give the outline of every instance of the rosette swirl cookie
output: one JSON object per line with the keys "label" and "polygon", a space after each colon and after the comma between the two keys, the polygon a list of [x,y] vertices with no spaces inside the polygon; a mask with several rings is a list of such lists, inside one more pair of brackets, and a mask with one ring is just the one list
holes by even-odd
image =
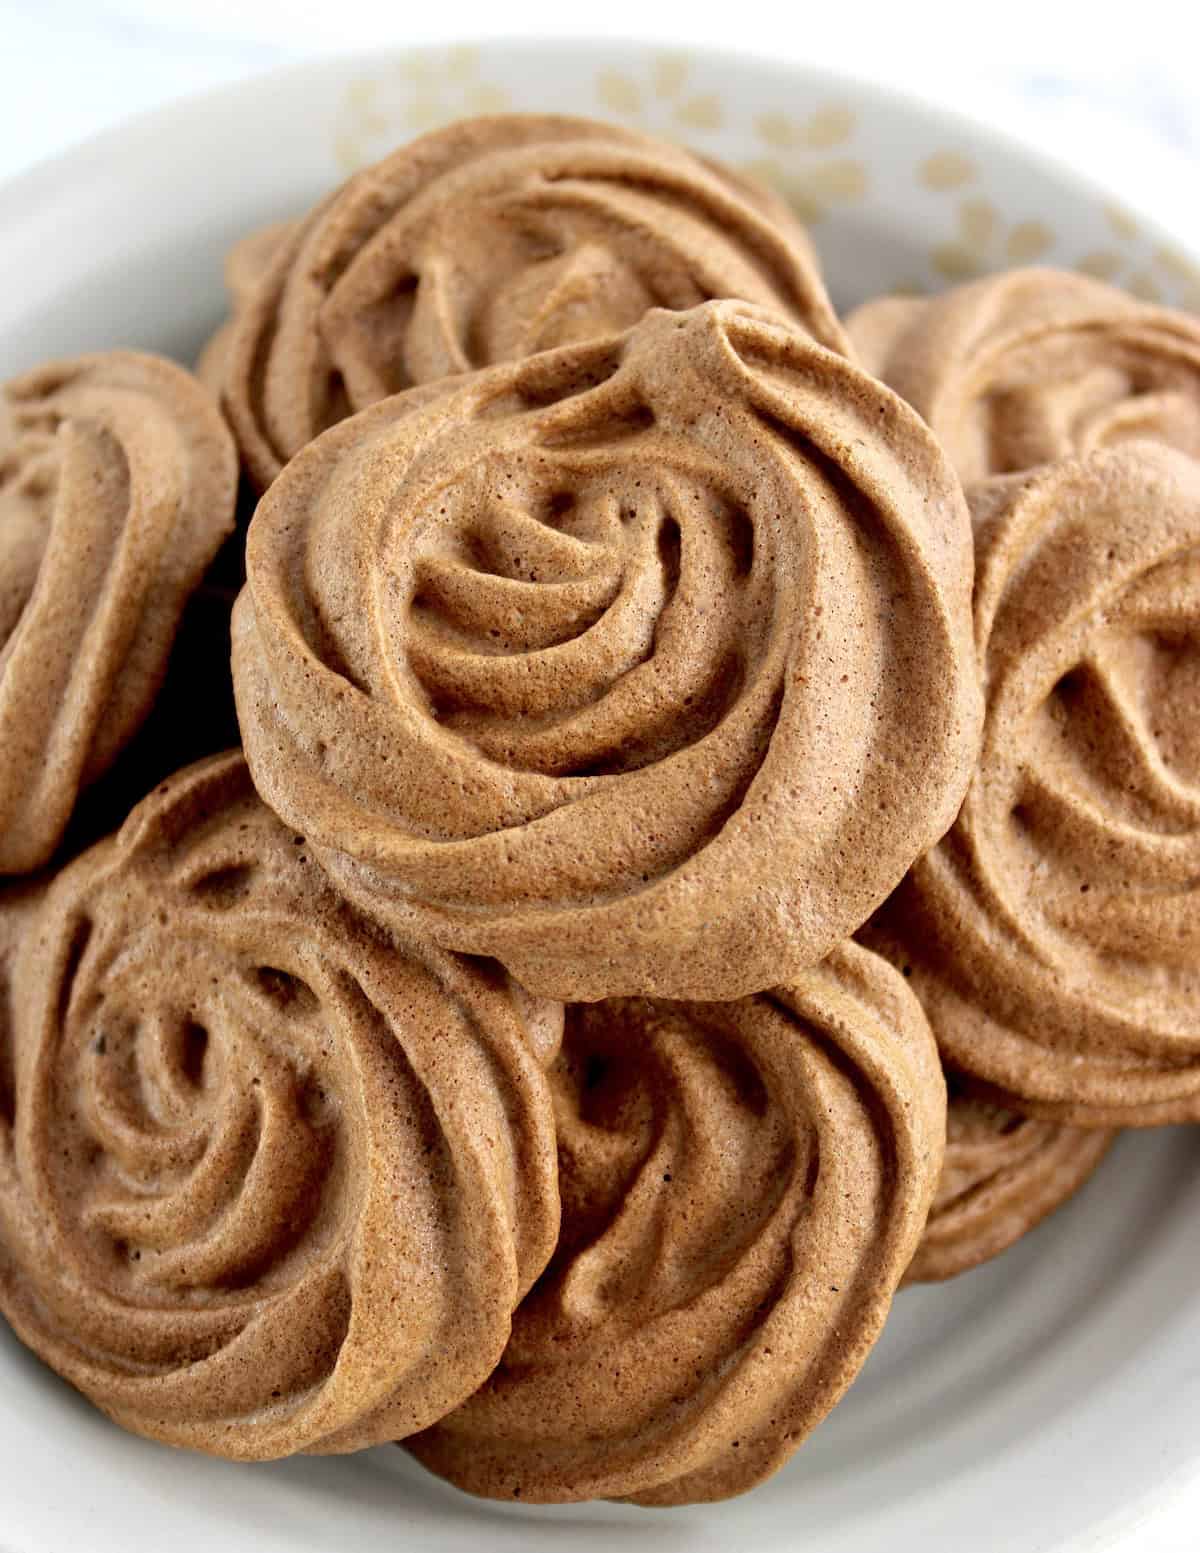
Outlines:
{"label": "rosette swirl cookie", "polygon": [[983,278],[928,301],[887,297],[864,305],[848,319],[848,330],[863,363],[909,401],[930,424],[968,487],[989,476],[1029,470],[1041,464],[1142,438],[1157,439],[1200,458],[1200,321],[1184,313],[1145,304],[1101,282],[1069,271],[1025,269]]}
{"label": "rosette swirl cookie", "polygon": [[1200,464],[1158,444],[1143,443],[1056,464],[1024,480],[1000,480],[978,492],[977,632],[987,706],[982,756],[959,817],[946,839],[919,861],[873,925],[868,936],[910,974],[949,1063],[1020,1100],[1020,1110],[1086,1125],[1137,1125],[1200,1118],[1200,869]]}
{"label": "rosette swirl cookie", "polygon": [[626,999],[569,1009],[563,1051],[551,1074],[558,1119],[563,1231],[551,1266],[514,1317],[513,1335],[501,1365],[477,1394],[433,1429],[406,1443],[419,1460],[464,1489],[497,1498],[550,1501],[617,1496],[660,1505],[719,1499],[748,1489],[784,1463],[850,1384],[870,1350],[923,1228],[942,1162],[946,1097],[934,1043],[916,1000],[885,961],[849,944],[793,986],[732,1003],[700,1005]]}
{"label": "rosette swirl cookie", "polygon": [[157,357],[114,351],[48,366],[6,385],[0,398],[0,727],[5,753],[0,775],[0,874],[29,872],[50,859],[66,828],[80,791],[106,771],[148,714],[161,684],[184,607],[233,524],[237,463],[232,441],[211,396],[185,371]]}
{"label": "rosette swirl cookie", "polygon": [[685,309],[712,298],[733,297],[776,307],[835,350],[846,346],[806,235],[780,199],[679,148],[614,125],[563,116],[515,115],[466,120],[419,139],[349,180],[295,227],[251,302],[240,309],[228,361],[227,402],[244,458],[254,479],[265,487],[298,450],[336,421],[407,387],[628,328],[653,307]]}
{"label": "rosette swirl cookie", "polygon": [[737,303],[712,303],[684,314],[654,311],[623,339],[573,346],[395,398],[328,432],[295,459],[261,502],[248,539],[248,585],[234,612],[234,679],[248,759],[265,800],[307,837],[350,893],[414,908],[445,946],[498,958],[533,991],[579,1001],[627,993],[729,999],[778,982],[781,966],[809,966],[860,925],[955,816],[977,749],[980,704],[969,622],[971,527],[959,486],[920,420],[881,384],[766,314]]}
{"label": "rosette swirl cookie", "polygon": [[10,1077],[0,1124],[0,1306],[20,1338],[123,1427],[159,1440],[244,1460],[348,1450],[401,1436],[434,1421],[478,1387],[502,1354],[513,1309],[550,1257],[558,1222],[552,1102],[542,1065],[556,1050],[555,1013],[514,992],[499,968],[457,960],[395,930],[386,934],[345,908],[295,838],[256,799],[240,754],[189,767],[145,800],[118,835],[85,855],[54,881],[17,948],[4,1033]]}
{"label": "rosette swirl cookie", "polygon": [[1084,1184],[1102,1160],[1116,1134],[1100,1128],[1082,1128],[1024,1117],[990,1101],[956,1091],[951,1080],[945,1162],[934,1203],[918,1250],[905,1278],[908,1282],[944,1280],[973,1268],[1000,1254],[1064,1203]]}

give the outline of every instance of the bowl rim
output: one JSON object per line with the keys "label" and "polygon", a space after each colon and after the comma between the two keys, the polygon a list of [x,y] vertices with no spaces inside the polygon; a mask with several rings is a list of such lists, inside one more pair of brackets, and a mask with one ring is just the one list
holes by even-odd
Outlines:
{"label": "bowl rim", "polygon": [[773,76],[781,83],[810,82],[814,91],[863,99],[892,114],[917,118],[955,140],[983,140],[987,149],[1002,156],[1020,156],[1047,176],[1072,183],[1091,201],[1110,204],[1115,197],[1156,247],[1167,247],[1200,264],[1200,247],[1180,237],[1140,200],[1136,189],[1115,192],[1098,176],[1044,147],[1020,99],[997,99],[987,88],[972,87],[972,108],[957,105],[953,86],[939,100],[863,74],[753,48],[694,45],[651,31],[628,37],[562,34],[465,36],[450,31],[440,40],[349,50],[322,50],[306,58],[286,60],[228,82],[194,91],[124,118],[0,181],[0,230],[22,221],[33,203],[48,203],[62,196],[80,176],[117,160],[134,159],[144,146],[233,107],[264,91],[295,91],[306,80],[373,70],[400,59],[441,58],[449,51],[466,47],[482,55],[560,56],[587,53],[638,56],[651,52],[680,52],[708,69],[746,69]]}

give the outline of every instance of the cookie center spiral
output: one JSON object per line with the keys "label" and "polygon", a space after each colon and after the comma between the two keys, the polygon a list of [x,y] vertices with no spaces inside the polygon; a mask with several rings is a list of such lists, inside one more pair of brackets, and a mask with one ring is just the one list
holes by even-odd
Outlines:
{"label": "cookie center spiral", "polygon": [[552,1073],[559,1123],[559,1161],[564,1227],[554,1259],[520,1312],[506,1361],[518,1367],[537,1350],[540,1362],[551,1363],[598,1329],[632,1331],[682,1309],[728,1275],[745,1253],[760,1242],[799,1169],[797,1157],[816,1144],[796,1132],[746,1052],[716,1024],[632,1001],[570,1008],[562,1053]]}
{"label": "cookie center spiral", "polygon": [[720,722],[746,682],[747,666],[763,651],[772,613],[770,579],[755,563],[754,522],[716,473],[657,455],[618,464],[601,459],[561,461],[550,450],[472,468],[450,491],[443,487],[425,521],[424,541],[398,559],[391,586],[410,597],[392,653],[407,662],[435,720],[490,758],[507,766],[554,776],[592,776],[637,770],[699,741]]}
{"label": "cookie center spiral", "polygon": [[297,1247],[309,1265],[330,1249],[345,1179],[339,1102],[317,1075],[313,1061],[328,1038],[313,991],[296,971],[257,962],[210,939],[179,935],[156,921],[116,945],[85,917],[77,922],[61,998],[69,1012],[53,1062],[57,1078],[47,1096],[50,1130],[61,1146],[47,1155],[59,1214],[78,1225],[103,1280],[115,1295],[211,1307],[213,1299],[238,1304],[239,1291],[253,1285],[255,1302],[293,1281]]}
{"label": "cookie center spiral", "polygon": [[[1023,894],[1060,933],[1099,956],[1095,970],[1137,960],[1188,970],[1200,943],[1190,902],[1194,888],[1194,833],[1200,810],[1200,743],[1192,720],[1183,711],[1200,682],[1200,646],[1191,627],[1200,599],[1200,558],[1193,554],[1150,572],[1089,636],[1085,651],[1056,681],[1047,699],[1034,710],[1012,809],[1013,839],[1025,864]],[[1174,923],[1170,933],[1162,933],[1163,913]]]}
{"label": "cookie center spiral", "polygon": [[1153,437],[1200,457],[1200,409],[1197,405],[1195,369],[1188,364],[1175,361],[1168,351],[1141,350],[1102,334],[1092,342],[1083,331],[1069,331],[1058,337],[1043,337],[988,366],[986,393],[964,405],[969,429],[967,443],[975,448],[967,469],[970,478],[1021,471],[1064,457],[1112,448],[1138,438]]}

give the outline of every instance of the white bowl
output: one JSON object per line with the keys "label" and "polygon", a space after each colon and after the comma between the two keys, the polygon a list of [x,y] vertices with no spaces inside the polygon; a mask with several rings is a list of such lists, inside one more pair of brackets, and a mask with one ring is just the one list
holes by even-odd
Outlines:
{"label": "white bowl", "polygon": [[[996,1262],[945,1286],[903,1291],[879,1346],[844,1402],[780,1475],[746,1497],[721,1505],[654,1513],[606,1503],[568,1508],[504,1507],[469,1499],[423,1473],[399,1450],[247,1468],[172,1452],[120,1433],[0,1333],[0,1543],[7,1553],[116,1552],[166,1544],[175,1553],[249,1547],[267,1553],[335,1548],[531,1553],[570,1546],[605,1553],[627,1546],[872,1553],[882,1548],[1007,1553],[1093,1548],[1119,1529],[1142,1525],[1170,1487],[1200,1467],[1200,1297],[1194,1227],[1200,1220],[1200,1130],[1125,1136],[1079,1198]],[[334,180],[419,130],[466,113],[511,108],[585,112],[639,124],[775,178],[808,212],[839,304],[892,288],[932,289],[964,274],[1034,259],[1101,272],[1143,294],[1200,307],[1200,269],[1162,234],[1073,175],[976,125],[860,84],[762,61],[617,45],[511,43],[323,61],[177,106],[112,133],[0,189],[0,378],[48,356],[122,344],[159,348],[188,359],[224,309],[219,264],[228,242],[257,223],[301,209]]]}

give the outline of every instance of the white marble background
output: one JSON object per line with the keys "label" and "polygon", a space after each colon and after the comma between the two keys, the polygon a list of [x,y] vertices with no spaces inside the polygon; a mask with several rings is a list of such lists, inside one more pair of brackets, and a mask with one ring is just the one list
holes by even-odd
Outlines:
{"label": "white marble background", "polygon": [[[705,7],[697,0],[608,0],[594,7],[572,0],[527,0],[502,6],[480,0],[454,0],[453,7],[398,0],[39,0],[0,0],[0,179],[111,124],[179,96],[329,49],[503,35],[633,36],[755,50],[830,65],[914,90],[967,112],[982,108],[1049,152],[1102,180],[1125,202],[1155,216],[1200,255],[1200,9],[1194,0],[1134,0],[1118,6],[1103,0],[1008,0],[987,9],[972,0],[879,0],[875,3],[751,0]],[[1200,1479],[1180,1493],[1121,1553],[1195,1553],[1200,1544]]]}

